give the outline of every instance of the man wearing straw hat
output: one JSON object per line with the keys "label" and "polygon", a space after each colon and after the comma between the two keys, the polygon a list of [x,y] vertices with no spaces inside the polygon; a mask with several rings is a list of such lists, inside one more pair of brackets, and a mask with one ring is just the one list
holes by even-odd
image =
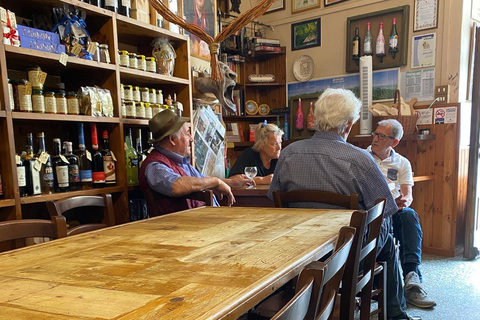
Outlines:
{"label": "man wearing straw hat", "polygon": [[412,192],[413,180],[413,174],[410,162],[404,157],[395,152],[394,149],[399,143],[403,136],[403,127],[401,123],[394,119],[387,119],[379,122],[376,130],[372,133],[373,137],[372,144],[367,149],[372,155],[386,179],[387,183],[399,209],[399,211],[392,215],[394,236],[400,243],[400,259],[402,267],[405,284],[404,288],[406,301],[415,306],[422,308],[429,308],[436,305],[435,301],[429,298],[422,286],[421,282],[422,278],[419,266],[421,263],[421,247],[423,234],[417,213],[409,207],[413,200]]}
{"label": "man wearing straw hat", "polygon": [[[147,200],[148,212],[155,212],[149,207],[157,205],[161,214],[165,214],[197,207],[204,205],[203,202],[182,197],[193,192],[208,190],[213,190],[216,195],[222,197],[227,195],[229,206],[236,202],[230,188],[240,188],[246,185],[255,184],[255,182],[244,175],[239,175],[230,179],[221,179],[214,177],[205,177],[190,164],[191,149],[190,145],[193,140],[191,136],[189,118],[176,115],[173,111],[167,109],[155,115],[149,122],[149,127],[153,134],[153,139],[148,143],[154,143],[155,148],[144,161],[140,169],[139,178],[140,187],[145,194],[153,193],[154,203]],[[218,202],[214,198],[214,205],[218,206]]]}

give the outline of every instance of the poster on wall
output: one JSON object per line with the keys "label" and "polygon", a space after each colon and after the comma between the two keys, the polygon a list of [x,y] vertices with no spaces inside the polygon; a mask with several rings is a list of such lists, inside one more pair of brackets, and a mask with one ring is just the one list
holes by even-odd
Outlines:
{"label": "poster on wall", "polygon": [[414,31],[426,30],[427,29],[437,28],[438,24],[438,0],[415,0],[414,19]]}
{"label": "poster on wall", "polygon": [[[183,0],[183,17],[186,22],[195,24],[204,30],[208,34],[214,38],[215,37],[216,23],[216,1],[210,0]],[[206,60],[210,60],[210,53],[208,44],[197,36],[186,32],[190,39],[191,55]]]}
{"label": "poster on wall", "polygon": [[418,68],[431,67],[435,66],[436,42],[436,33],[432,33],[428,34],[421,35],[412,37],[412,51],[411,68]]}
{"label": "poster on wall", "polygon": [[433,100],[435,95],[435,68],[430,68],[426,69],[412,71],[402,72],[401,75],[401,82],[400,89],[405,100],[405,101],[409,101],[416,97],[420,101],[426,101]]}

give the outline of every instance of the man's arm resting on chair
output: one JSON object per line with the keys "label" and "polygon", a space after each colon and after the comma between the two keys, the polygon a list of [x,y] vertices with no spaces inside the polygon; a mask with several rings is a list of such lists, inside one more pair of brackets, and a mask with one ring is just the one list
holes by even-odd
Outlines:
{"label": "man's arm resting on chair", "polygon": [[172,196],[175,197],[183,196],[195,192],[207,190],[213,190],[222,195],[226,195],[228,198],[228,204],[230,205],[234,203],[235,201],[233,194],[232,194],[230,186],[220,179],[215,177],[201,177],[203,178],[196,177],[182,176],[173,183],[172,188]]}

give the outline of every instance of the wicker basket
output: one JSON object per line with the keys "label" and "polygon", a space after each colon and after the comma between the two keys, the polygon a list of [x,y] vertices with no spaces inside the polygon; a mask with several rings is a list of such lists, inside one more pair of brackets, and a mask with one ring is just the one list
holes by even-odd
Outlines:
{"label": "wicker basket", "polygon": [[394,103],[399,111],[399,115],[379,116],[373,116],[372,123],[372,129],[374,130],[378,127],[378,122],[383,120],[390,119],[394,119],[398,121],[402,124],[404,131],[404,135],[409,135],[414,134],[417,130],[416,124],[417,118],[415,114],[411,115],[401,115],[401,106],[400,91],[396,90],[394,98]]}

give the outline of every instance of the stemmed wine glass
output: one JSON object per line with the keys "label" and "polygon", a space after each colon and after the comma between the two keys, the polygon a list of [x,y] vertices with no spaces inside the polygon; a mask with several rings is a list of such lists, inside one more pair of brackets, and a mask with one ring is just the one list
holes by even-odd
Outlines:
{"label": "stemmed wine glass", "polygon": [[[252,179],[257,175],[257,167],[255,166],[251,166],[253,167],[245,167],[244,172],[246,176]],[[253,184],[246,188],[248,189],[255,188]]]}

